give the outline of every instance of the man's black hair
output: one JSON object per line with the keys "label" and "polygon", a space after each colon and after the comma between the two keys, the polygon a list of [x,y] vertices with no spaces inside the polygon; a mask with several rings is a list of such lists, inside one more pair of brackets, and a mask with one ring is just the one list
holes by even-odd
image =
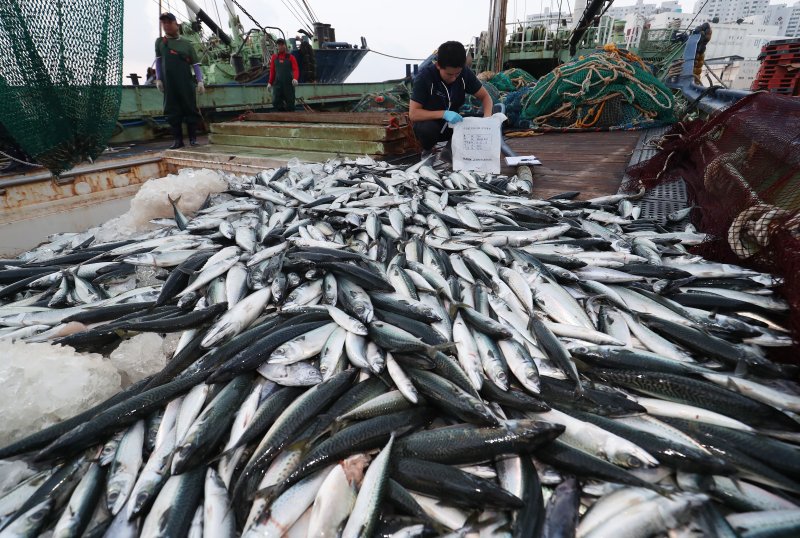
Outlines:
{"label": "man's black hair", "polygon": [[281,38],[279,38],[276,40],[276,44],[286,44],[286,43],[285,39]]}
{"label": "man's black hair", "polygon": [[460,42],[454,41],[448,41],[439,46],[437,54],[437,61],[440,68],[454,67],[455,68],[464,68],[466,61],[466,51],[464,47]]}

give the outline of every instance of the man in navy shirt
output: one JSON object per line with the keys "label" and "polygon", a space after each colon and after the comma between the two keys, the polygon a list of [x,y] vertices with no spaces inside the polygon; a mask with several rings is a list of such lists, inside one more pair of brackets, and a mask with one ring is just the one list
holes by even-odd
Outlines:
{"label": "man in navy shirt", "polygon": [[414,80],[409,111],[409,117],[413,123],[414,132],[423,149],[423,156],[427,156],[438,141],[449,141],[452,137],[452,130],[446,125],[460,122],[464,119],[458,112],[466,100],[466,95],[470,94],[481,100],[484,118],[491,116],[493,104],[491,97],[472,71],[466,65],[466,52],[464,46],[456,41],[447,41],[438,48],[436,61],[422,69]]}

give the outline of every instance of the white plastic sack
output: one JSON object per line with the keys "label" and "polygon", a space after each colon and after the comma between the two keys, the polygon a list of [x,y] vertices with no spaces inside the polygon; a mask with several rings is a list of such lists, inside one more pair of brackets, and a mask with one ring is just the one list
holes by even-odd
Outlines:
{"label": "white plastic sack", "polygon": [[501,169],[501,145],[502,141],[501,124],[507,117],[501,113],[497,113],[487,118],[466,117],[462,122],[455,124],[452,140],[453,169],[457,171],[464,170],[499,174]]}

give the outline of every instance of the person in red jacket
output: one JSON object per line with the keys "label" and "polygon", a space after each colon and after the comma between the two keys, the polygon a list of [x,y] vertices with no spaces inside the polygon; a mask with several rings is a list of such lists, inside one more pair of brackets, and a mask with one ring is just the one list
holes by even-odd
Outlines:
{"label": "person in red jacket", "polygon": [[281,38],[276,41],[278,48],[278,52],[272,55],[270,61],[270,65],[268,89],[272,89],[273,95],[273,108],[278,111],[293,111],[295,108],[295,94],[294,87],[298,84],[299,70],[296,60],[292,55],[288,53],[285,40]]}

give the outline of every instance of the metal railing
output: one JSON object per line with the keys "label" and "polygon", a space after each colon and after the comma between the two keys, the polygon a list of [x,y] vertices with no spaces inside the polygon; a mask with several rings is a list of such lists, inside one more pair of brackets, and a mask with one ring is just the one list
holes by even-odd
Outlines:
{"label": "metal railing", "polygon": [[[638,26],[626,33],[620,30],[620,22],[610,17],[603,16],[598,25],[587,29],[577,46],[578,50],[591,50],[609,44],[613,44],[620,48],[632,49],[646,61],[658,64],[667,64],[682,54],[683,43],[675,39],[676,30],[672,29],[652,29]],[[551,16],[528,20],[506,23],[506,31],[505,52],[514,54],[537,53],[542,57],[552,57],[564,61],[568,60],[569,39],[572,32],[571,28],[563,24],[564,19],[557,16]],[[483,37],[471,40],[470,53],[476,60],[476,66],[480,69],[484,68],[490,51],[486,50],[488,44]]]}
{"label": "metal railing", "polygon": [[[624,48],[635,46],[641,55],[668,55],[674,48],[673,36],[674,29],[653,29],[643,28],[639,37],[632,43],[628,36],[615,30],[617,24],[615,20],[604,17],[598,26],[587,29],[578,45],[578,49],[589,49],[609,44]],[[571,29],[560,25],[560,20],[557,17],[507,23],[506,52],[534,52],[546,50],[560,50],[571,34]]]}
{"label": "metal railing", "polygon": [[556,16],[528,21],[519,21],[506,24],[506,33],[507,39],[505,45],[507,52],[531,52],[543,50],[552,50],[560,45],[569,34],[569,30],[559,26],[561,20]]}

